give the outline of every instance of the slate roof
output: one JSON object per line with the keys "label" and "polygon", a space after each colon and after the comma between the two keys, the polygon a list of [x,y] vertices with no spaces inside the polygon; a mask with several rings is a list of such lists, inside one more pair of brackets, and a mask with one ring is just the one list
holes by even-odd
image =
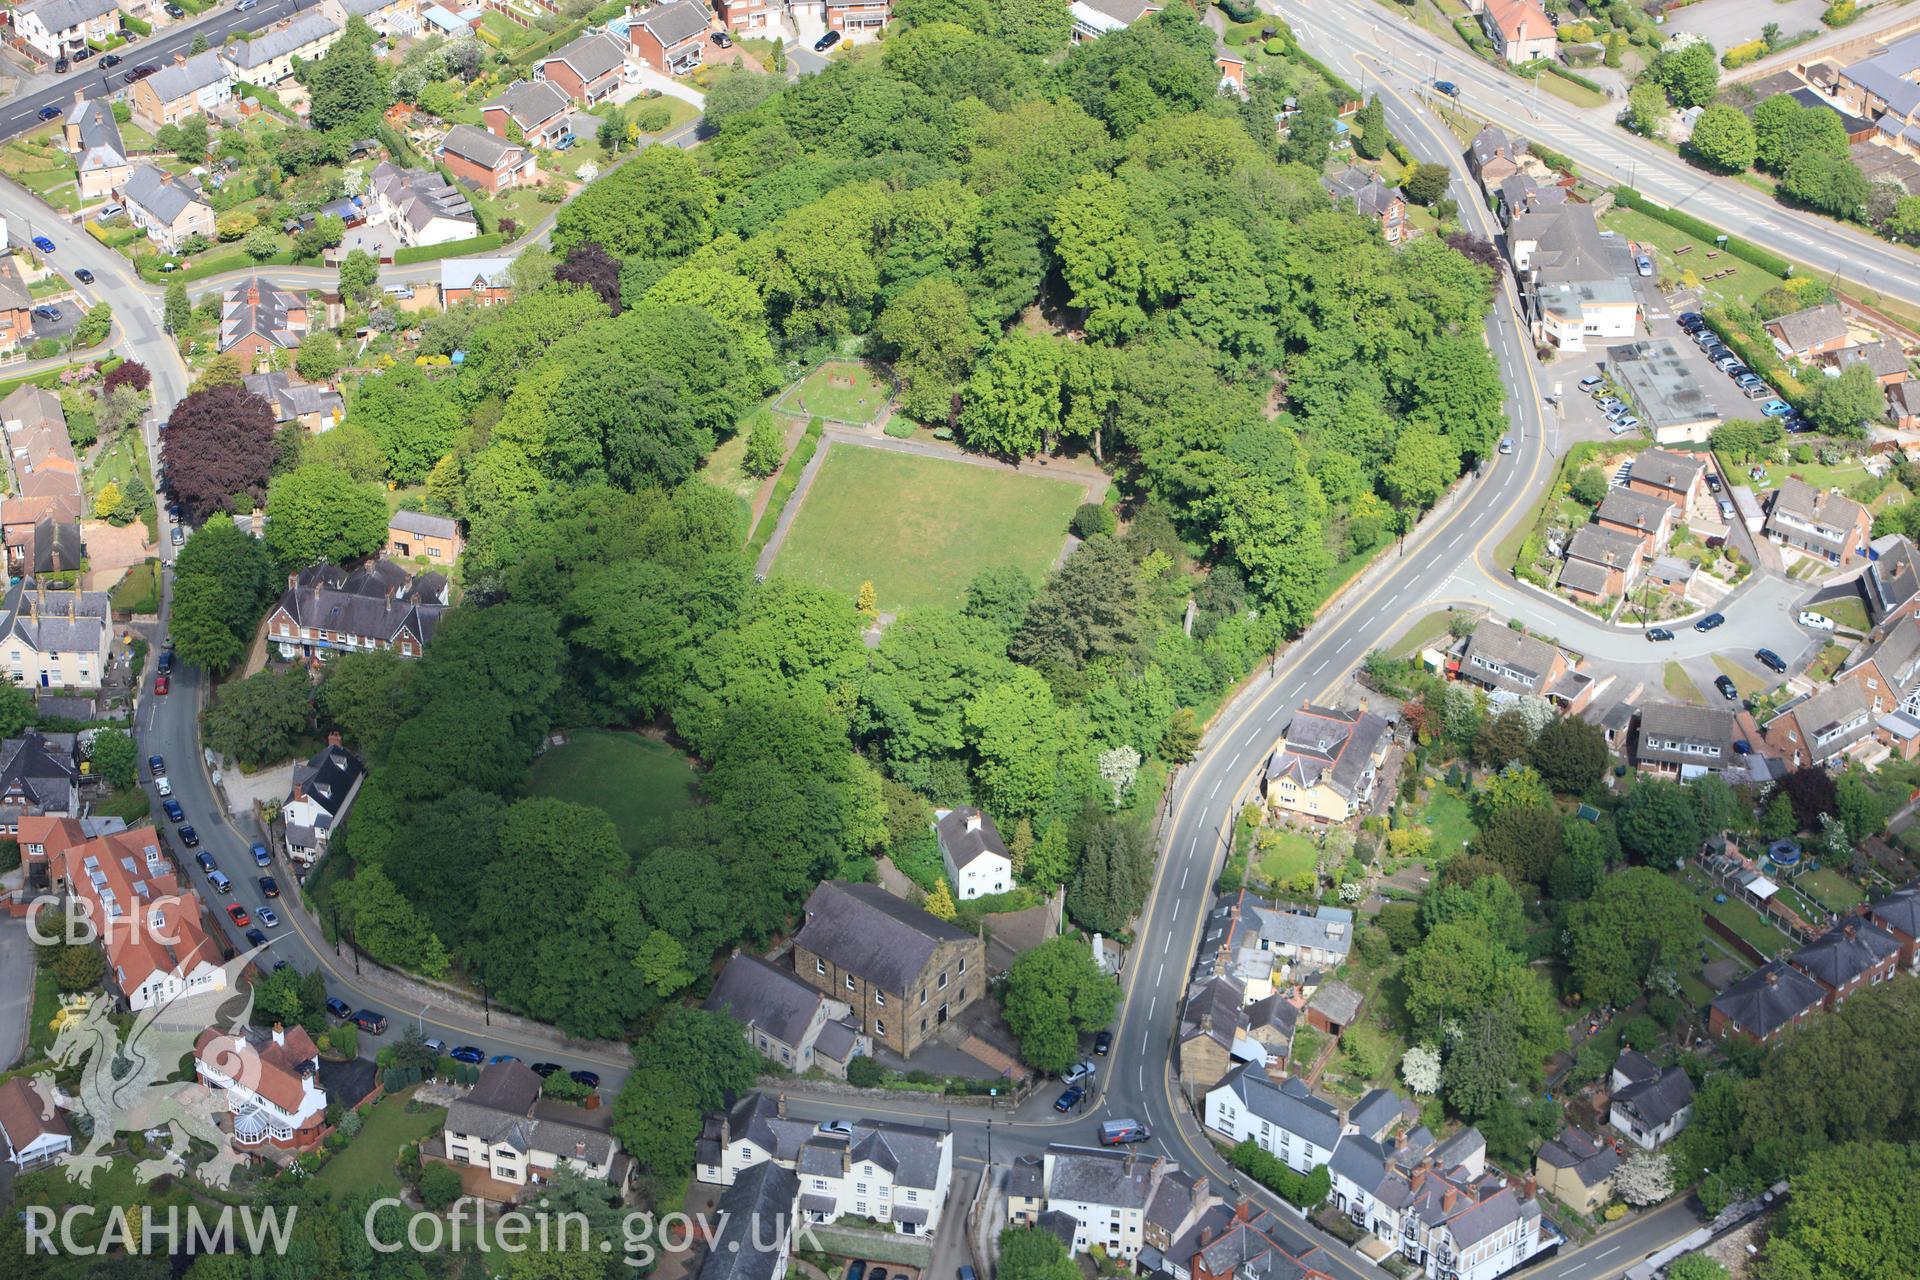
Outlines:
{"label": "slate roof", "polygon": [[426,512],[403,509],[395,512],[389,519],[389,529],[424,536],[451,539],[458,536],[458,522],[450,517],[436,515]]}
{"label": "slate roof", "polygon": [[[1735,727],[1735,714],[1725,709],[1663,702],[1646,704],[1640,712],[1640,734],[1636,754],[1637,758],[1669,763],[1701,765],[1716,760],[1724,763],[1731,748]],[[1714,757],[1653,745],[1653,740],[1664,742],[1695,742],[1717,746],[1721,755]]]}
{"label": "slate roof", "polygon": [[644,26],[665,49],[703,34],[709,27],[710,15],[701,0],[677,0],[673,3],[660,4],[645,10],[633,19],[633,26]]}
{"label": "slate roof", "polygon": [[[1679,1067],[1658,1068],[1635,1051],[1629,1050],[1622,1054],[1616,1070],[1622,1070],[1622,1063],[1631,1068],[1625,1071],[1631,1082],[1613,1091],[1610,1105],[1619,1108],[1649,1127],[1658,1128],[1668,1123],[1692,1102],[1694,1091],[1690,1077]],[[1638,1061],[1627,1063],[1629,1053]]]}
{"label": "slate roof", "polygon": [[904,993],[920,976],[942,942],[971,940],[972,934],[893,897],[880,886],[829,881],[821,883],[807,899],[804,925],[794,939],[795,946],[819,956],[889,992]]}
{"label": "slate roof", "polygon": [[1537,1153],[1537,1158],[1553,1168],[1571,1170],[1581,1185],[1591,1188],[1605,1182],[1623,1161],[1610,1144],[1599,1143],[1577,1127],[1569,1126],[1556,1138],[1543,1142]]}
{"label": "slate roof", "polygon": [[1509,1186],[1494,1192],[1447,1220],[1447,1228],[1458,1248],[1464,1250],[1504,1229],[1515,1222],[1528,1217],[1539,1218],[1540,1212],[1537,1200],[1522,1200],[1516,1188]]}
{"label": "slate roof", "polygon": [[339,391],[321,385],[305,383],[284,371],[274,371],[248,375],[242,380],[245,390],[272,405],[278,422],[291,422],[307,414],[333,415],[344,410],[344,399]]}
{"label": "slate roof", "polygon": [[473,223],[477,235],[478,223],[471,202],[462,189],[446,181],[437,171],[400,168],[388,161],[382,161],[370,172],[370,186],[416,231],[425,227],[436,217]]}
{"label": "slate roof", "polygon": [[1686,494],[1707,469],[1705,461],[1690,455],[1658,448],[1644,450],[1632,460],[1630,475],[1631,479],[1656,485],[1682,495]]}
{"label": "slate roof", "polygon": [[1308,703],[1289,721],[1280,746],[1269,759],[1266,770],[1268,781],[1291,776],[1304,789],[1324,784],[1349,801],[1360,787],[1374,755],[1391,727],[1389,720],[1370,712],[1322,707]]}
{"label": "slate roof", "polygon": [[27,285],[12,257],[0,258],[0,309],[13,310],[28,310],[34,303]]}
{"label": "slate roof", "polygon": [[1902,116],[1910,116],[1920,109],[1920,82],[1915,79],[1916,71],[1920,71],[1920,34],[1894,42],[1872,56],[1845,67],[1841,75],[1885,101],[1890,111]]}
{"label": "slate roof", "polygon": [[483,129],[464,124],[455,124],[447,133],[442,142],[442,148],[446,152],[473,162],[489,170],[497,169],[515,153],[524,154],[524,149],[509,143]]}
{"label": "slate roof", "polygon": [[1570,540],[1566,552],[1567,560],[1580,560],[1630,573],[1636,565],[1642,550],[1641,542],[1631,535],[1589,523],[1577,529]]}
{"label": "slate roof", "polygon": [[1877,631],[1846,665],[1845,670],[1851,671],[1871,660],[1894,689],[1905,692],[1920,674],[1920,620],[1907,615]]}
{"label": "slate roof", "polygon": [[620,68],[625,62],[624,52],[617,42],[605,35],[593,33],[575,40],[552,54],[541,62],[565,62],[583,82],[590,84],[595,80]]}
{"label": "slate roof", "polygon": [[1488,124],[1470,141],[1468,153],[1476,173],[1489,161],[1498,158],[1513,158],[1522,148],[1505,131],[1492,124]]}
{"label": "slate roof", "polygon": [[1281,1032],[1284,1038],[1290,1041],[1295,1029],[1300,1012],[1299,1008],[1286,999],[1283,994],[1276,992],[1246,1007],[1244,1015],[1250,1030],[1271,1029]]}
{"label": "slate roof", "polygon": [[1347,1135],[1339,1142],[1329,1163],[1330,1171],[1350,1181],[1376,1199],[1393,1208],[1402,1208],[1410,1201],[1410,1192],[1405,1178],[1389,1167],[1387,1147],[1375,1139],[1360,1135]]}
{"label": "slate roof", "polygon": [[1339,1114],[1331,1105],[1314,1096],[1303,1081],[1290,1076],[1280,1083],[1272,1082],[1255,1064],[1241,1064],[1226,1074],[1216,1087],[1232,1092],[1249,1113],[1325,1149],[1333,1149],[1340,1140],[1342,1126]]}
{"label": "slate roof", "polygon": [[114,0],[29,0],[16,6],[16,14],[35,14],[50,32],[57,33],[80,25],[88,21],[113,13],[117,7]]}
{"label": "slate roof", "polygon": [[1848,335],[1844,317],[1839,308],[1831,303],[1818,306],[1780,316],[1765,323],[1769,330],[1778,330],[1778,336],[1792,351],[1803,352],[1816,345],[1843,339]]}
{"label": "slate roof", "polygon": [[1511,219],[1509,242],[1534,241],[1529,257],[1530,269],[1542,284],[1588,284],[1617,281],[1621,278],[1600,231],[1591,204],[1575,204],[1518,213]]}
{"label": "slate roof", "polygon": [[1920,938],[1920,884],[1909,884],[1868,907],[1867,915],[1885,929],[1897,932],[1911,938]]}
{"label": "slate roof", "polygon": [[[964,869],[983,856],[992,855],[1008,858],[1008,850],[993,818],[975,807],[957,806],[938,815],[934,825],[938,841],[942,849],[951,859],[956,869]],[[978,825],[969,829],[969,820],[978,818]]]}
{"label": "slate roof", "polygon": [[1909,366],[1905,354],[1897,343],[1888,338],[1876,342],[1851,346],[1836,353],[1836,364],[1843,370],[1855,364],[1865,364],[1876,378],[1908,372]]}
{"label": "slate roof", "polygon": [[815,1054],[843,1064],[849,1060],[858,1044],[861,1033],[858,1028],[847,1019],[831,1020],[823,1025],[815,1040]]}
{"label": "slate roof", "polygon": [[[855,1166],[869,1163],[886,1170],[896,1184],[929,1191],[937,1186],[943,1148],[947,1135],[934,1128],[868,1120],[853,1121],[849,1158]],[[809,1142],[821,1140],[817,1136]]]}
{"label": "slate roof", "polygon": [[39,590],[29,581],[16,584],[8,593],[5,602],[5,636],[16,636],[38,652],[98,651],[103,631],[111,627],[111,608],[107,592],[72,591],[64,589]]}
{"label": "slate roof", "polygon": [[251,70],[337,32],[341,29],[323,12],[311,11],[292,19],[285,27],[275,26],[257,32],[251,40],[239,41],[222,47],[227,61],[244,70]]}
{"label": "slate roof", "polygon": [[1855,918],[1843,921],[1793,956],[1792,961],[1796,967],[1828,986],[1838,989],[1872,969],[1874,965],[1898,954],[1899,944],[1892,936],[1870,923]]}
{"label": "slate roof", "polygon": [[741,954],[730,957],[702,1008],[716,1012],[726,1010],[735,1020],[759,1029],[788,1046],[800,1045],[824,997],[791,972],[756,956]]}
{"label": "slate roof", "polygon": [[1399,1097],[1390,1089],[1376,1088],[1362,1097],[1348,1112],[1347,1122],[1357,1127],[1362,1134],[1377,1139],[1387,1132],[1400,1117],[1401,1105]]}
{"label": "slate roof", "polygon": [[513,84],[482,105],[482,110],[501,108],[524,131],[534,129],[567,110],[571,104],[569,96],[556,85],[541,79]]}
{"label": "slate roof", "polygon": [[113,115],[110,102],[104,99],[90,99],[81,103],[69,118],[69,123],[78,129],[79,151],[76,157],[77,170],[82,173],[127,164],[126,148],[117,121]]}
{"label": "slate roof", "polygon": [[209,86],[230,78],[230,73],[220,60],[221,49],[210,49],[188,57],[184,62],[166,66],[145,81],[162,104],[178,100]]}
{"label": "slate roof", "polygon": [[1791,715],[1801,731],[1802,745],[1813,759],[1824,760],[1844,750],[1853,743],[1871,733],[1872,725],[1866,692],[1858,682],[1846,680],[1818,688],[1814,693],[1782,710],[1774,720]]}
{"label": "slate roof", "polygon": [[297,346],[307,331],[304,298],[261,281],[256,273],[227,290],[223,300],[220,347],[224,351],[250,335],[257,335],[282,348]]}
{"label": "slate roof", "polygon": [[44,734],[29,727],[22,736],[0,742],[0,808],[17,814],[24,808],[65,814],[78,773],[75,757],[75,738],[73,734]]}
{"label": "slate roof", "polygon": [[1179,1037],[1182,1042],[1204,1035],[1230,1050],[1236,1039],[1235,1033],[1242,1023],[1241,1009],[1245,991],[1244,985],[1232,976],[1220,975],[1194,985],[1190,990],[1182,1009]]}
{"label": "slate roof", "polygon": [[1272,947],[1291,946],[1322,950],[1344,958],[1351,947],[1353,929],[1351,922],[1321,914],[1309,915],[1263,906],[1254,906],[1252,912],[1259,939]]}
{"label": "slate roof", "polygon": [[1758,1038],[1764,1038],[1820,1004],[1827,994],[1819,983],[1784,961],[1772,961],[1719,993],[1708,1003],[1739,1029]]}
{"label": "slate roof", "polygon": [[1596,518],[1628,526],[1650,535],[1671,521],[1675,506],[1664,499],[1645,494],[1623,487],[1610,488],[1596,510]]}
{"label": "slate roof", "polygon": [[1388,187],[1378,174],[1351,163],[1344,171],[1323,178],[1322,183],[1336,207],[1350,208],[1359,215],[1377,218],[1387,214],[1396,200],[1405,200],[1398,187]]}
{"label": "slate roof", "polygon": [[330,814],[336,814],[363,770],[358,758],[340,746],[327,745],[306,762],[295,762],[292,775],[293,786]]}
{"label": "slate roof", "polygon": [[[1462,672],[1471,672],[1475,678],[1514,692],[1544,692],[1541,683],[1552,669],[1556,652],[1552,645],[1489,619],[1483,619],[1475,628],[1462,655]],[[1517,681],[1500,672],[1470,665],[1475,653],[1490,658],[1502,667],[1525,673],[1535,679],[1532,685]]]}
{"label": "slate roof", "polygon": [[424,644],[429,641],[446,609],[445,579],[436,573],[414,577],[390,561],[380,560],[350,571],[325,563],[302,570],[281,597],[278,607],[286,610],[295,626],[390,642],[405,628]]}
{"label": "slate roof", "polygon": [[1145,1211],[1154,1189],[1155,1158],[1138,1158],[1134,1153],[1054,1144],[1047,1150],[1052,1172],[1047,1194],[1050,1201],[1066,1201],[1140,1210]]}
{"label": "slate roof", "polygon": [[779,1114],[779,1102],[770,1094],[750,1092],[740,1098],[724,1116],[708,1116],[704,1123],[698,1157],[701,1163],[716,1164],[720,1163],[722,1138],[728,1145],[745,1139],[769,1154],[773,1160],[791,1164],[797,1162],[806,1146],[816,1133],[815,1126],[809,1122],[787,1119]]}
{"label": "slate roof", "polygon": [[719,1215],[721,1225],[698,1271],[698,1280],[772,1280],[780,1265],[800,1187],[796,1173],[772,1162],[763,1162],[742,1172],[720,1198]]}
{"label": "slate roof", "polygon": [[1322,983],[1308,1002],[1308,1009],[1320,1013],[1331,1021],[1343,1025],[1352,1022],[1359,1012],[1363,998],[1359,992],[1338,979]]}
{"label": "slate roof", "polygon": [[192,204],[204,202],[198,189],[187,178],[177,178],[152,165],[143,165],[133,171],[121,187],[121,196],[126,203],[140,207],[162,224],[170,227]]}

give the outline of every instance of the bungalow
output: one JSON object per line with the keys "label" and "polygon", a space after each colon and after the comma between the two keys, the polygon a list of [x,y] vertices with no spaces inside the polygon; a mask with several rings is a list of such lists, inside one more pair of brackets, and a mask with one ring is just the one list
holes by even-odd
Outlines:
{"label": "bungalow", "polygon": [[1575,668],[1562,649],[1486,618],[1482,620],[1468,638],[1457,661],[1449,665],[1451,674],[1485,688],[1497,696],[1542,696],[1574,715],[1583,709],[1591,698],[1595,682]]}
{"label": "bungalow", "polygon": [[1069,6],[1071,21],[1070,37],[1074,44],[1095,39],[1103,35],[1126,28],[1133,23],[1163,9],[1162,0],[1074,0]]}
{"label": "bungalow", "polygon": [[1596,510],[1595,521],[1598,528],[1630,537],[1637,541],[1643,554],[1651,556],[1664,550],[1680,510],[1664,499],[1625,487],[1610,488]]}
{"label": "bungalow", "polygon": [[117,121],[111,109],[111,103],[104,98],[86,99],[81,91],[75,90],[73,106],[64,124],[65,148],[75,161],[79,195],[84,200],[101,200],[124,183],[131,174],[131,166]]}
{"label": "bungalow", "polygon": [[1707,497],[1706,475],[1708,466],[1703,458],[1659,448],[1643,450],[1632,460],[1626,488],[1632,492],[1664,500],[1677,509],[1679,519],[1684,521],[1690,511]]}
{"label": "bungalow", "polygon": [[325,1114],[329,1098],[317,1079],[319,1051],[305,1029],[296,1025],[290,1031],[276,1021],[269,1032],[247,1027],[236,1035],[212,1026],[200,1033],[193,1048],[196,1079],[204,1088],[220,1094],[224,1107],[230,1114],[233,1145],[243,1149],[267,1145],[284,1150],[308,1150],[320,1143],[328,1131]]}
{"label": "bungalow", "polygon": [[501,304],[510,300],[512,293],[509,274],[513,258],[455,258],[442,261],[439,286],[443,310],[466,302],[483,307]]}
{"label": "bungalow", "polygon": [[288,855],[293,861],[309,867],[327,852],[332,831],[345,819],[365,773],[358,758],[343,748],[337,733],[329,735],[328,744],[307,761],[294,763],[290,790],[282,806],[282,819]]}
{"label": "bungalow", "polygon": [[402,245],[412,247],[439,245],[477,237],[480,233],[477,217],[466,193],[431,169],[403,169],[388,161],[380,161],[369,174],[370,220],[390,225]]}
{"label": "bungalow", "polygon": [[294,59],[308,62],[318,60],[344,33],[344,28],[323,10],[313,10],[299,16],[283,20],[253,34],[252,38],[223,45],[220,51],[221,60],[231,76],[252,86],[269,88],[292,76]]}
{"label": "bungalow", "polygon": [[1891,339],[1883,339],[1876,342],[1845,347],[1835,354],[1831,364],[1842,372],[1856,364],[1865,365],[1882,387],[1890,387],[1912,379],[1912,374],[1907,357],[1898,343]]}
{"label": "bungalow", "polygon": [[1826,763],[1872,737],[1874,720],[1865,690],[1855,681],[1835,682],[1788,704],[1761,728],[1770,752],[1792,769]]}
{"label": "bungalow", "polygon": [[306,383],[283,371],[246,375],[243,381],[244,388],[273,407],[277,422],[283,425],[297,423],[308,431],[317,434],[332,429],[344,417],[344,399],[338,390],[323,385]]}
{"label": "bungalow", "polygon": [[1678,1065],[1660,1069],[1636,1049],[1623,1049],[1611,1070],[1609,1123],[1642,1148],[1652,1150],[1675,1136],[1690,1121],[1694,1091],[1690,1077]]}
{"label": "bungalow", "polygon": [[711,16],[702,0],[673,0],[645,9],[631,19],[630,40],[638,59],[661,74],[682,75],[690,72],[701,64],[707,42]]}
{"label": "bungalow", "polygon": [[1488,124],[1471,140],[1467,152],[1469,165],[1485,190],[1491,192],[1507,178],[1520,172],[1518,158],[1525,150],[1524,140],[1513,138],[1496,125]]}
{"label": "bungalow", "polygon": [[1596,524],[1588,524],[1575,531],[1566,549],[1566,560],[1558,584],[1577,600],[1594,601],[1620,596],[1632,587],[1638,576],[1642,558],[1642,543],[1639,538]]}
{"label": "bungalow", "polygon": [[1296,1172],[1307,1173],[1316,1166],[1328,1163],[1341,1139],[1342,1121],[1336,1108],[1314,1095],[1305,1081],[1289,1076],[1275,1083],[1255,1064],[1243,1064],[1227,1074],[1206,1096],[1203,1117],[1204,1127],[1230,1144],[1251,1141]]}
{"label": "bungalow", "polygon": [[1865,507],[1834,489],[1822,491],[1791,475],[1784,480],[1771,503],[1764,533],[1775,541],[1838,567],[1847,567],[1866,553],[1873,516]]}
{"label": "bungalow", "polygon": [[1641,709],[1630,755],[1635,768],[1642,772],[1664,775],[1684,780],[1707,774],[1718,774],[1733,766],[1737,758],[1733,745],[1736,729],[1735,715],[1729,710],[1655,701]]}
{"label": "bungalow", "polygon": [[483,1169],[488,1179],[472,1189],[488,1199],[510,1200],[519,1188],[548,1181],[562,1165],[583,1176],[608,1183],[616,1192],[624,1189],[633,1167],[611,1134],[612,1107],[588,1108],[541,1097],[543,1079],[516,1058],[486,1066],[469,1092],[447,1109],[439,1152],[422,1152],[452,1166]]}
{"label": "bungalow", "polygon": [[525,144],[531,147],[550,147],[571,132],[572,103],[564,90],[550,81],[517,81],[482,105],[481,113],[486,129],[498,139],[512,141],[513,130],[517,128]]}
{"label": "bungalow", "polygon": [[611,94],[621,83],[627,66],[626,52],[618,42],[603,34],[582,36],[534,65],[534,75],[539,79],[557,86],[575,103],[590,106]]}
{"label": "bungalow", "polygon": [[392,650],[404,657],[418,656],[430,640],[447,605],[448,585],[445,577],[434,571],[414,577],[391,560],[377,560],[351,571],[322,562],[289,576],[287,588],[267,618],[267,635],[285,660],[323,656],[340,651]]}
{"label": "bungalow", "polygon": [[1539,1189],[1579,1212],[1591,1218],[1613,1198],[1613,1175],[1623,1161],[1610,1144],[1598,1142],[1580,1129],[1569,1126],[1555,1138],[1542,1143],[1536,1154],[1534,1173]]}
{"label": "bungalow", "polygon": [[223,302],[219,351],[233,353],[245,373],[251,373],[258,357],[273,349],[296,349],[309,330],[309,317],[305,296],[262,284],[255,273],[226,292]]}
{"label": "bungalow", "polygon": [[17,44],[48,63],[70,56],[88,47],[88,41],[103,41],[120,33],[121,11],[114,0],[27,0],[13,9],[12,18]]}
{"label": "bungalow", "polygon": [[60,1159],[72,1151],[72,1132],[65,1119],[53,1104],[25,1077],[15,1076],[0,1084],[0,1144],[4,1145],[5,1159],[20,1173],[36,1169]]}
{"label": "bungalow", "polygon": [[210,113],[232,99],[234,78],[221,57],[221,50],[210,50],[189,56],[176,55],[175,63],[135,83],[130,93],[133,122],[151,134],[190,115]]}
{"label": "bungalow", "polygon": [[1371,802],[1378,773],[1392,744],[1392,722],[1367,711],[1364,705],[1357,710],[1327,708],[1308,703],[1286,724],[1281,741],[1269,757],[1263,773],[1263,793],[1269,807],[1302,815],[1319,822],[1345,823]]}
{"label": "bungalow", "polygon": [[1406,198],[1399,188],[1387,186],[1378,174],[1350,163],[1343,172],[1323,178],[1322,183],[1336,208],[1349,210],[1378,225],[1387,244],[1398,244],[1408,235]]}
{"label": "bungalow", "polygon": [[32,337],[32,307],[36,304],[13,256],[0,257],[0,351],[10,350]]}
{"label": "bungalow", "polygon": [[1837,305],[1824,304],[1787,314],[1765,322],[1764,326],[1778,352],[1784,357],[1799,360],[1807,360],[1817,355],[1837,352],[1848,345],[1850,341],[1844,316]]}
{"label": "bungalow", "polygon": [[116,193],[133,225],[143,230],[148,238],[169,254],[179,253],[182,244],[195,234],[211,242],[216,233],[215,216],[195,181],[190,176],[178,176],[149,164],[144,164],[126,178]]}
{"label": "bungalow", "polygon": [[399,510],[390,517],[384,554],[395,559],[422,558],[450,565],[459,558],[463,545],[458,522],[451,518],[419,511]]}
{"label": "bungalow", "polygon": [[538,181],[538,174],[532,155],[525,147],[505,142],[486,130],[459,123],[449,130],[442,141],[438,154],[453,175],[492,195]]}
{"label": "bungalow", "polygon": [[870,1042],[850,1018],[851,1008],[800,981],[793,971],[755,956],[737,954],[728,960],[702,1008],[725,1013],[742,1024],[747,1040],[754,1049],[783,1068],[801,1074],[816,1066],[835,1078],[844,1079],[850,1059],[870,1052]]}
{"label": "bungalow", "polygon": [[973,806],[961,806],[936,812],[933,826],[947,876],[957,898],[964,901],[1009,891],[1014,885],[1012,864],[1003,838],[992,818]]}
{"label": "bungalow", "polygon": [[1533,0],[1485,0],[1480,23],[1497,51],[1510,66],[1555,57],[1557,32],[1546,12]]}
{"label": "bungalow", "polygon": [[1760,1043],[1773,1043],[1787,1030],[1797,1026],[1821,1007],[1828,993],[1819,983],[1785,961],[1775,959],[1724,990],[1709,1002],[1709,1031],[1718,1038],[1737,1035]]}
{"label": "bungalow", "polygon": [[1886,982],[1898,974],[1901,946],[1898,940],[1866,919],[1851,916],[1789,958],[1792,966],[1814,979],[1826,992],[1824,1006],[1831,1011],[1864,988]]}

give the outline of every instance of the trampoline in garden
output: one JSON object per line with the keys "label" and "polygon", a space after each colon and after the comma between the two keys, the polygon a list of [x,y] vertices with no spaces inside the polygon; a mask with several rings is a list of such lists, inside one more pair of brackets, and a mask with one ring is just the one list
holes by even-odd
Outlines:
{"label": "trampoline in garden", "polygon": [[1776,840],[1768,846],[1767,860],[1776,867],[1789,874],[1797,873],[1801,868],[1803,852],[1800,846],[1793,840]]}

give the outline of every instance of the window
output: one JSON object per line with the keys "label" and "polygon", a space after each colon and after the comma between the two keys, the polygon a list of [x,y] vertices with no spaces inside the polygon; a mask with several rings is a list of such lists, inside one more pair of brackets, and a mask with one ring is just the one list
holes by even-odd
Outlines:
{"label": "window", "polygon": [[855,1188],[858,1195],[866,1195],[868,1191],[868,1185],[865,1183],[857,1183]]}
{"label": "window", "polygon": [[816,959],[816,971],[818,975],[826,975],[826,968],[822,959]]}
{"label": "window", "polygon": [[923,1006],[927,1003],[928,997],[928,991],[924,986],[920,994],[920,1002]]}
{"label": "window", "polygon": [[944,990],[948,984],[948,976],[944,971],[939,977],[937,981],[937,985],[939,989]]}
{"label": "window", "polygon": [[967,966],[967,962],[964,955],[960,957],[958,965],[958,973],[962,975],[966,972]]}
{"label": "window", "polygon": [[876,1019],[874,1024],[875,1034],[881,1036],[886,1034],[885,1029],[884,1020],[880,1019]]}
{"label": "window", "polygon": [[886,1003],[885,992],[875,991],[875,1002],[877,1007],[885,1007]]}
{"label": "window", "polygon": [[844,978],[845,989],[849,991],[855,990],[855,984],[854,979],[850,974]]}

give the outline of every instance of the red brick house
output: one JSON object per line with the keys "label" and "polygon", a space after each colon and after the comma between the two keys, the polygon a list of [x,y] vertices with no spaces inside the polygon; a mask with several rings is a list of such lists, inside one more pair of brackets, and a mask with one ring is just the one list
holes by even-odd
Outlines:
{"label": "red brick house", "polygon": [[626,51],[614,40],[604,35],[582,36],[535,65],[534,74],[541,80],[558,87],[575,103],[593,105],[610,94],[620,85],[626,66]]}
{"label": "red brick house", "polygon": [[1691,455],[1654,448],[1645,450],[1633,459],[1627,485],[1632,492],[1662,499],[1678,508],[1680,519],[1684,520],[1696,502],[1702,501],[1706,495],[1706,462]]}
{"label": "red brick house", "polygon": [[1910,972],[1920,972],[1920,886],[1910,884],[1866,908],[1867,917],[1896,940],[1900,946],[1899,966]]}
{"label": "red brick house", "polygon": [[449,130],[441,145],[439,155],[456,179],[465,179],[481,189],[493,194],[537,182],[538,176],[531,153],[524,147],[509,143],[485,130],[462,124]]}
{"label": "red brick house", "polygon": [[440,282],[441,304],[443,309],[467,302],[480,306],[493,306],[511,300],[511,288],[509,274],[512,258],[456,258],[442,261]]}
{"label": "red brick house", "polygon": [[711,17],[702,0],[674,0],[670,3],[656,5],[633,17],[630,29],[630,39],[638,59],[662,74],[679,75],[689,73],[701,64],[707,41]]}
{"label": "red brick house", "polygon": [[1850,916],[1790,958],[1792,965],[1819,983],[1826,993],[1824,1007],[1831,1011],[1863,989],[1890,980],[1898,970],[1902,948],[1898,940],[1869,921]]}
{"label": "red brick house", "polygon": [[282,290],[261,282],[256,274],[228,291],[223,302],[219,350],[234,355],[244,374],[251,374],[259,356],[274,348],[297,349],[309,329],[309,316],[305,296]]}
{"label": "red brick house", "polygon": [[1804,360],[1818,355],[1840,351],[1850,342],[1844,317],[1837,305],[1825,304],[1778,317],[1765,323],[1765,328],[1776,348],[1783,356]]}
{"label": "red brick house", "polygon": [[517,81],[481,107],[481,114],[487,131],[500,139],[512,142],[512,128],[517,127],[528,146],[552,146],[565,135],[571,132],[572,102],[564,89],[555,83],[536,81]]}
{"label": "red brick house", "polygon": [[886,27],[891,17],[890,0],[825,0],[825,18],[828,29],[841,32],[846,37],[871,37]]}
{"label": "red brick house", "polygon": [[1637,577],[1643,554],[1642,544],[1636,536],[1590,523],[1576,530],[1568,545],[1559,585],[1577,600],[1593,602],[1620,595],[1632,585]]}
{"label": "red brick house", "polygon": [[1672,531],[1677,509],[1664,499],[1623,487],[1611,488],[1596,509],[1595,520],[1599,527],[1638,539],[1644,554],[1657,555],[1665,548]]}
{"label": "red brick house", "polygon": [[1826,993],[1819,983],[1785,961],[1775,960],[1730,986],[1712,999],[1709,1008],[1709,1032],[1717,1038],[1738,1037],[1769,1045],[1822,1008]]}
{"label": "red brick house", "polygon": [[1245,63],[1244,59],[1222,44],[1216,47],[1215,63],[1221,74],[1220,88],[1232,88],[1237,93],[1245,94]]}
{"label": "red brick house", "polygon": [[749,35],[762,33],[779,25],[783,11],[782,6],[772,0],[716,0],[715,9],[717,17],[729,31]]}
{"label": "red brick house", "polygon": [[1848,567],[1866,553],[1873,513],[1835,489],[1822,491],[1791,475],[1784,479],[1773,500],[1764,530],[1769,538],[1838,567]]}
{"label": "red brick house", "polygon": [[1833,354],[1831,364],[1843,371],[1855,364],[1864,364],[1869,368],[1879,385],[1885,388],[1910,380],[1912,376],[1908,361],[1900,345],[1892,339],[1883,339],[1877,342],[1846,347]]}

